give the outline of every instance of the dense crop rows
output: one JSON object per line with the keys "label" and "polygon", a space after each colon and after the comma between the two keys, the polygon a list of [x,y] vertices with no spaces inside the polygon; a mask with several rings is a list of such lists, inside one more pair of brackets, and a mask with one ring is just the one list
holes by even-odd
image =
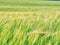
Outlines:
{"label": "dense crop rows", "polygon": [[[55,8],[47,9],[49,8],[44,9],[43,7],[43,9],[35,11],[26,11],[28,12],[24,11],[15,12],[13,11],[14,12],[9,12],[5,11],[4,13],[4,11],[0,11],[0,45],[60,45],[60,10],[54,9]],[[41,33],[44,32],[46,33]]]}

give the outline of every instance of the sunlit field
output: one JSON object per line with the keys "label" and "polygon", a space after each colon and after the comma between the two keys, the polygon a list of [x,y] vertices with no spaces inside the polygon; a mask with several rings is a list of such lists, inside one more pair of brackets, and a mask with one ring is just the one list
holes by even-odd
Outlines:
{"label": "sunlit field", "polygon": [[15,11],[17,12],[13,11],[14,12],[8,11],[10,12],[6,11],[0,11],[0,45],[60,45],[60,10],[57,9],[60,9],[60,8],[53,9],[55,8],[53,7],[49,9],[49,7],[45,9],[43,8],[41,8],[41,10],[34,11],[32,8],[33,11]]}
{"label": "sunlit field", "polygon": [[54,5],[50,6],[52,5],[46,6],[48,5],[43,6],[45,5],[42,6],[37,4],[36,6],[31,5],[33,4],[29,5],[30,4],[26,5],[25,3],[25,6],[21,5],[22,6],[15,6],[17,5],[13,6],[14,5],[10,6],[12,5],[8,6],[10,4],[6,5],[4,2],[3,6],[0,2],[1,7],[0,5],[0,45],[60,45],[60,6],[52,6]]}

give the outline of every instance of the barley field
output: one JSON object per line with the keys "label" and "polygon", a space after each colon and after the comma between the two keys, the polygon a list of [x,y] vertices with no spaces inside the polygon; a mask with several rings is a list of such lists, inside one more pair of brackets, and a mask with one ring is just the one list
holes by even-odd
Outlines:
{"label": "barley field", "polygon": [[11,5],[9,6],[4,3],[3,6],[0,2],[0,45],[60,45],[60,6],[53,6],[49,5],[48,7],[48,5],[44,6],[39,5],[41,6],[37,5],[39,6],[32,6],[32,4],[29,6],[25,4],[27,6],[21,6],[23,5],[19,6],[14,5],[16,6]]}

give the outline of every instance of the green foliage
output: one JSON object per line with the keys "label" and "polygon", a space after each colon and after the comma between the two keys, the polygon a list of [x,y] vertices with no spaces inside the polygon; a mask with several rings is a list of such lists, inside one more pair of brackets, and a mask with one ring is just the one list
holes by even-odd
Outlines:
{"label": "green foliage", "polygon": [[[15,7],[13,6],[8,7],[10,6],[3,6],[1,7],[0,8],[0,45],[59,45],[60,43],[60,7],[55,8],[57,7],[55,6],[31,6],[33,7],[29,6],[24,6],[26,7],[22,6],[21,7],[19,6],[20,7],[16,6]],[[28,33],[32,32],[35,31],[35,32],[30,34]],[[41,33],[41,31],[44,32],[46,33]],[[38,32],[36,33],[36,31],[40,31]]]}

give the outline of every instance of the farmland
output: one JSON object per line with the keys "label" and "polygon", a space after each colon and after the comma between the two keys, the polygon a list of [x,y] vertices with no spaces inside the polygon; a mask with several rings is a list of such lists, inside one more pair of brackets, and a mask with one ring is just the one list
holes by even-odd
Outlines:
{"label": "farmland", "polygon": [[[25,4],[25,6],[22,2],[23,5],[19,4],[21,5],[17,5],[20,3],[16,4],[18,3],[13,4],[10,2],[12,4],[7,3],[9,4],[4,3],[0,3],[0,45],[60,45],[60,8],[59,4],[60,6],[59,2],[56,6],[54,2],[54,6],[52,3],[52,5],[48,4],[47,6],[47,4],[42,6],[40,3],[38,6],[38,4],[34,6],[33,4],[32,6],[32,2],[29,6],[29,4]],[[36,3],[37,2],[33,3],[36,4]]]}

